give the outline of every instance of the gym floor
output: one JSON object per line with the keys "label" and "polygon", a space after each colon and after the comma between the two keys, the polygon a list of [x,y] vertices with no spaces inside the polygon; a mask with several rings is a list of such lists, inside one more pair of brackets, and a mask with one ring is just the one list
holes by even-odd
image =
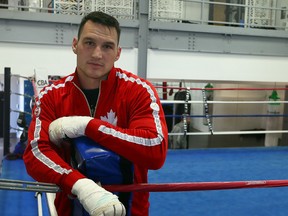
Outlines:
{"label": "gym floor", "polygon": [[[286,160],[288,163],[288,146],[281,146],[279,147],[260,147],[238,148],[218,148],[179,150],[169,150],[165,164],[160,170],[153,171],[149,171],[149,183],[204,182],[250,181],[265,180],[283,180],[288,179],[288,167],[286,167]],[[151,192],[150,197],[150,216],[164,215],[171,216],[185,216],[189,215],[198,216],[232,216],[284,216],[288,215],[288,187],[273,188],[234,189],[224,190],[203,191],[183,192]]]}

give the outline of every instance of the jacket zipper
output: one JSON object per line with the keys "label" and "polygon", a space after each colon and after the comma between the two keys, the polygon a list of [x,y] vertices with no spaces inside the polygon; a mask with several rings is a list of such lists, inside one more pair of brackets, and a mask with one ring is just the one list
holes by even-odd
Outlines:
{"label": "jacket zipper", "polygon": [[89,103],[85,95],[81,89],[73,82],[73,84],[81,93],[84,97],[86,102],[86,106],[87,105],[90,112],[90,116],[93,117],[93,115],[92,115]]}
{"label": "jacket zipper", "polygon": [[98,104],[99,99],[101,92],[101,87],[102,81],[101,79],[99,86],[99,91],[97,99],[95,106],[93,117],[95,116],[96,111]]}
{"label": "jacket zipper", "polygon": [[99,89],[99,93],[97,99],[94,110],[94,113],[92,113],[92,111],[90,107],[89,103],[84,93],[81,89],[82,88],[80,88],[74,83],[73,83],[75,87],[79,90],[84,97],[87,105],[89,109],[90,113],[90,116],[93,117],[95,116],[96,110],[98,103],[98,102],[100,95],[101,89],[101,85],[102,81],[100,81]]}

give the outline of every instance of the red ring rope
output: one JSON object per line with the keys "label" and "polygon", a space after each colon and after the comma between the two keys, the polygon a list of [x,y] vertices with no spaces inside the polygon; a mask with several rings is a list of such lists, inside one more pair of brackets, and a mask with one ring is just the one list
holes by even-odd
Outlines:
{"label": "red ring rope", "polygon": [[[259,188],[284,187],[288,187],[288,180],[253,180],[249,181],[240,181],[218,182],[194,182],[172,183],[154,183],[122,185],[102,185],[102,187],[109,191],[114,192],[169,192],[192,191],[197,191],[220,190],[238,189]],[[56,193],[60,191],[58,186],[54,184],[38,182],[33,182],[17,180],[7,179],[0,179],[0,190],[2,189],[28,191],[48,192],[52,193]]]}
{"label": "red ring rope", "polygon": [[162,86],[154,86],[157,90],[157,88],[170,89],[188,90],[288,90],[288,88],[280,88],[282,87],[276,88],[199,88],[185,87],[187,88],[183,87],[178,87]]}
{"label": "red ring rope", "polygon": [[143,184],[121,185],[102,185],[107,190],[113,192],[160,192],[193,191],[219,190],[237,189],[252,188],[257,188],[280,187],[284,187],[288,186],[288,180],[256,180],[254,181],[243,181],[221,182],[197,182],[175,183],[163,183]]}

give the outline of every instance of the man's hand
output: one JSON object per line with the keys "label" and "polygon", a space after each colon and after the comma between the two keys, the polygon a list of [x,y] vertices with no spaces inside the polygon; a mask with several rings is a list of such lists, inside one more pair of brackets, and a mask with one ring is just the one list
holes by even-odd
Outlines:
{"label": "man's hand", "polygon": [[98,185],[93,181],[89,179],[85,178],[77,181],[73,186],[71,192],[76,195],[82,205],[87,212],[92,216],[125,216],[126,212],[125,208],[121,202],[119,201],[117,196],[107,191]]}
{"label": "man's hand", "polygon": [[89,122],[89,121],[93,119],[92,117],[84,116],[72,116],[70,117],[62,117],[55,120],[49,125],[49,137],[52,142],[57,145],[61,145],[60,144],[64,138],[74,138],[85,135],[85,131],[86,127]]}

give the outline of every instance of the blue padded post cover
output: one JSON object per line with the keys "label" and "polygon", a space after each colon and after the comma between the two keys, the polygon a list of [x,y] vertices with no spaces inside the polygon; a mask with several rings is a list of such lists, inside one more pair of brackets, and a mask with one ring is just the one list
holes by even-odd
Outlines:
{"label": "blue padded post cover", "polygon": [[104,185],[109,184],[123,184],[123,178],[120,166],[120,156],[110,150],[106,149],[87,137],[80,137],[73,140],[75,147],[75,155],[77,163],[78,169],[86,176],[91,179]]}

